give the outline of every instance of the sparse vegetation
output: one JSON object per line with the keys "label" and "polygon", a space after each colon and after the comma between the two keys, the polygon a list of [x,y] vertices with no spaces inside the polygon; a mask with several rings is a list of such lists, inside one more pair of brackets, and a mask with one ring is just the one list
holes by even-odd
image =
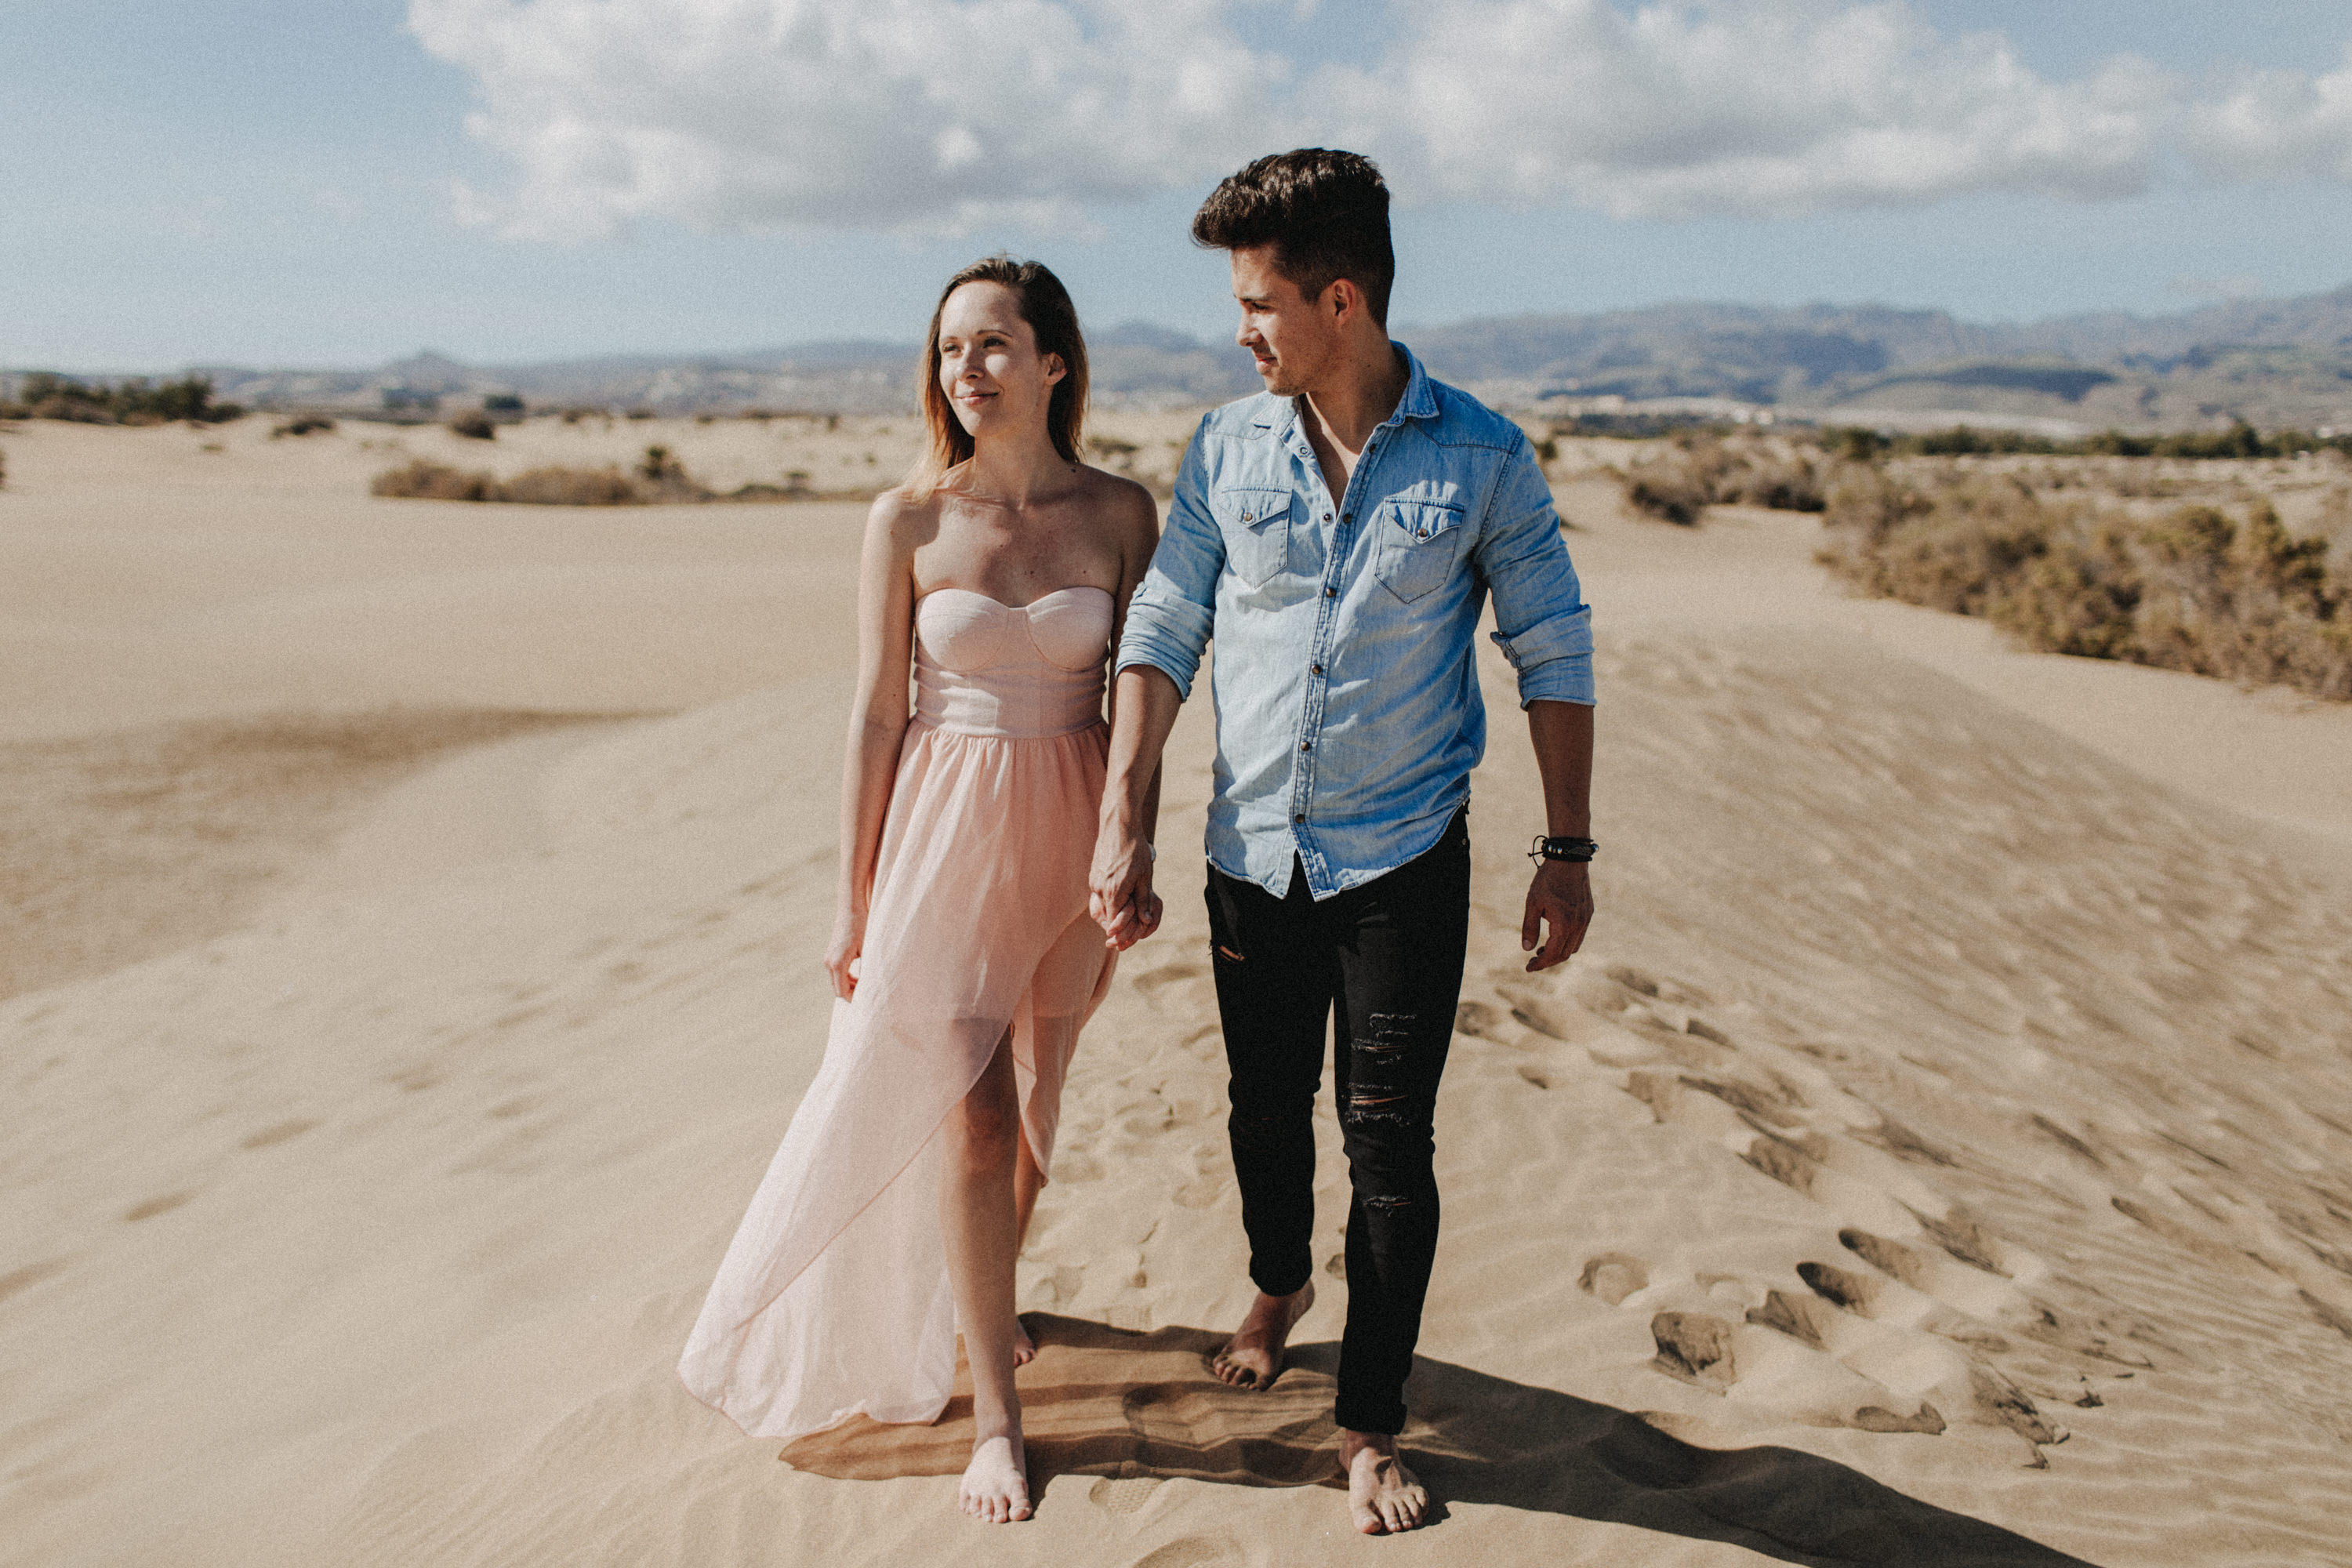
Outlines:
{"label": "sparse vegetation", "polygon": [[461,437],[484,440],[495,440],[497,433],[497,425],[485,415],[475,414],[462,416],[449,422],[447,427],[452,434]]}
{"label": "sparse vegetation", "polygon": [[472,501],[485,501],[504,499],[495,476],[485,470],[469,472],[416,458],[403,468],[388,469],[377,475],[371,485],[371,493],[380,497]]}
{"label": "sparse vegetation", "polygon": [[657,445],[646,447],[641,460],[628,472],[612,465],[597,469],[545,465],[502,481],[488,470],[469,470],[421,459],[379,473],[370,486],[372,494],[386,498],[563,506],[625,506],[731,501],[773,501],[815,498],[803,473],[787,475],[784,486],[756,482],[719,493],[694,480],[670,449]]}
{"label": "sparse vegetation", "polygon": [[213,402],[213,381],[196,374],[154,385],[142,376],[109,384],[42,372],[26,374],[19,384],[15,403],[0,406],[0,416],[110,425],[150,426],[185,420],[193,424],[218,424],[242,417],[246,411],[240,405]]}
{"label": "sparse vegetation", "polygon": [[2150,515],[2114,497],[2035,486],[2029,476],[1945,463],[1852,464],[1842,470],[1824,519],[1832,538],[1819,557],[1837,574],[1873,594],[1990,619],[2037,650],[2118,659],[2251,682],[2284,684],[2315,695],[2352,700],[2352,579],[2327,568],[2328,539],[2291,536],[2267,499],[2250,496],[2233,508],[2193,503]]}
{"label": "sparse vegetation", "polygon": [[1638,510],[1679,524],[1695,523],[1706,505],[1734,503],[1801,511],[1821,511],[1825,504],[1822,460],[1795,441],[1686,433],[1675,437],[1669,452],[1631,469],[1624,477],[1626,500]]}
{"label": "sparse vegetation", "polygon": [[1821,433],[1824,447],[1863,461],[1877,456],[1992,456],[2010,455],[2147,457],[2210,460],[2292,457],[2309,452],[2333,450],[2352,455],[2352,435],[2281,429],[2265,436],[2242,420],[2224,430],[2187,431],[2158,435],[2132,435],[2112,429],[2077,440],[2062,440],[2015,429],[1981,429],[1964,425],[1938,431],[1891,435],[1862,427],[1830,427]]}
{"label": "sparse vegetation", "polygon": [[297,437],[314,433],[331,433],[337,429],[337,425],[334,419],[321,416],[301,416],[276,426],[271,433],[273,438],[292,437]]}

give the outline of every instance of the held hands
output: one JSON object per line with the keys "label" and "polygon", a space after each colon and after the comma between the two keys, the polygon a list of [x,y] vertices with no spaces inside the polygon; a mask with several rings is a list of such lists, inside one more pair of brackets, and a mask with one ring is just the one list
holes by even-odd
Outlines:
{"label": "held hands", "polygon": [[1523,951],[1534,953],[1525,967],[1532,973],[1561,963],[1580,948],[1594,911],[1587,866],[1580,862],[1546,860],[1538,866],[1528,894],[1521,932]]}
{"label": "held hands", "polygon": [[856,970],[862,952],[866,913],[845,906],[840,910],[824,963],[836,998],[845,1001],[852,999],[857,983]]}
{"label": "held hands", "polygon": [[1157,931],[1165,907],[1152,889],[1151,847],[1137,834],[1115,819],[1105,819],[1099,831],[1090,878],[1089,914],[1106,931],[1107,947],[1122,952]]}

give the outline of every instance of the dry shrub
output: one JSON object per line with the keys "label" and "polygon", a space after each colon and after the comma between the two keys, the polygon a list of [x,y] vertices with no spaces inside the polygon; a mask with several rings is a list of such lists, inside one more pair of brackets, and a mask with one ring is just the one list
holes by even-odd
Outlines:
{"label": "dry shrub", "polygon": [[461,437],[484,440],[495,440],[498,427],[488,416],[478,414],[463,416],[449,422],[447,427],[451,433]]}
{"label": "dry shrub", "polygon": [[2328,573],[2326,538],[2290,536],[2267,501],[2256,499],[2237,517],[2211,506],[2185,506],[2150,520],[2084,499],[2048,501],[2015,477],[1968,472],[1949,466],[1901,478],[1873,467],[1850,469],[1831,495],[1825,521],[1832,534],[1820,559],[1871,594],[1990,618],[2037,650],[2117,659],[2252,682],[2285,684],[2315,695],[2352,700],[2352,583]]}
{"label": "dry shrub", "polygon": [[301,416],[276,426],[271,432],[272,438],[292,437],[299,437],[316,432],[331,433],[338,429],[335,419],[321,416]]}
{"label": "dry shrub", "polygon": [[614,467],[593,469],[551,466],[532,468],[504,483],[497,499],[516,503],[551,505],[609,506],[643,504],[645,500],[635,482]]}
{"label": "dry shrub", "polygon": [[388,469],[377,475],[371,485],[371,494],[382,497],[471,501],[487,501],[499,499],[499,484],[488,471],[467,471],[417,458],[403,468]]}
{"label": "dry shrub", "polygon": [[[667,448],[651,446],[632,474],[612,467],[590,469],[556,466],[536,468],[503,482],[486,470],[466,470],[421,459],[379,474],[371,485],[372,493],[384,497],[546,505],[614,506],[705,501],[718,498],[690,477]],[[773,487],[746,487],[730,499],[760,499]]]}
{"label": "dry shrub", "polygon": [[1712,435],[1676,437],[1670,452],[1637,468],[1625,477],[1625,497],[1635,509],[1679,524],[1696,523],[1704,509],[1710,504],[1742,504],[1800,511],[1822,511],[1826,504],[1822,465],[1801,450],[1753,438],[1727,441]]}

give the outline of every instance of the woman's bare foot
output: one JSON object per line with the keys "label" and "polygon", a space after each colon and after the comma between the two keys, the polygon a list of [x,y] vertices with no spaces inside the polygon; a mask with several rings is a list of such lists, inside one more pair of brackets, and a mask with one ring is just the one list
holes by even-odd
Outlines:
{"label": "woman's bare foot", "polygon": [[981,1438],[977,1443],[961,1482],[960,1496],[961,1510],[984,1522],[997,1523],[1024,1521],[1031,1517],[1032,1509],[1025,1479],[1025,1460],[1021,1436],[1017,1434]]}
{"label": "woman's bare foot", "polygon": [[1024,1325],[1016,1318],[1013,1345],[1013,1364],[1017,1368],[1030,1363],[1036,1356],[1036,1346]]}
{"label": "woman's bare foot", "polygon": [[1355,1528],[1366,1534],[1395,1533],[1415,1528],[1423,1522],[1428,1502],[1428,1493],[1401,1459],[1393,1436],[1343,1430],[1341,1458],[1348,1476],[1349,1510]]}
{"label": "woman's bare foot", "polygon": [[1212,1370],[1221,1381],[1236,1387],[1263,1389],[1270,1385],[1280,1369],[1289,1333],[1314,1301],[1314,1287],[1311,1280],[1298,1291],[1276,1298],[1259,1291],[1244,1321],[1224,1348],[1212,1362]]}

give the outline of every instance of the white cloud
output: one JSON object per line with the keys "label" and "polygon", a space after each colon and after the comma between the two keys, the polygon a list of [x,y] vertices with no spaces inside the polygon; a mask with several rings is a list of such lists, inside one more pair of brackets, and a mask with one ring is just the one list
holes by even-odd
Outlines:
{"label": "white cloud", "polygon": [[2287,70],[2247,73],[2221,101],[2200,106],[2189,115],[2183,140],[2188,153],[2211,173],[2235,179],[2293,179],[2316,177],[2352,181],[2352,48],[2347,48],[2346,63],[2332,73],[2315,78]]}
{"label": "white cloud", "polygon": [[1264,107],[1286,64],[1244,48],[1223,24],[1221,0],[1156,0],[1148,5],[1083,0],[412,0],[409,25],[428,50],[473,75],[483,104],[470,129],[516,163],[521,177],[500,216],[509,231],[545,238],[602,236],[639,216],[660,216],[707,227],[809,226],[954,232],[990,216],[1068,224],[1093,205],[1126,201],[1220,172],[1260,150],[1274,122]]}
{"label": "white cloud", "polygon": [[2028,191],[2084,200],[2125,195],[2146,184],[2170,86],[2153,68],[2120,60],[2090,82],[2054,85],[2027,69],[1998,34],[1947,38],[1903,5],[1776,0],[1710,5],[1654,4],[1629,14],[1601,0],[1436,0],[1415,8],[1413,30],[1375,71],[1330,74],[1349,98],[1358,132],[1451,196],[1531,203],[1564,199],[1623,216],[1679,217],[1715,213],[1780,216],[1825,207],[1921,203],[1982,190]]}
{"label": "white cloud", "polygon": [[[2033,73],[1999,34],[1945,36],[1899,0],[1399,0],[1387,12],[1294,0],[410,0],[410,26],[429,50],[473,76],[481,103],[470,128],[518,171],[510,190],[457,192],[460,216],[534,237],[596,237],[648,216],[709,228],[800,227],[952,234],[986,223],[1083,226],[1090,211],[1211,180],[1256,153],[1303,143],[1357,146],[1381,159],[1404,199],[1571,203],[1622,216],[1782,216],[1833,207],[1920,204],[1990,190],[2101,201],[2145,189],[2176,150],[2224,178],[2352,177],[2352,58],[2334,76],[2249,75],[2212,102],[2189,104],[2173,78],[2124,57],[2083,81],[2053,81]],[[1388,37],[1372,65],[1321,68],[1256,46],[1284,10],[1294,26],[1379,26]]]}

